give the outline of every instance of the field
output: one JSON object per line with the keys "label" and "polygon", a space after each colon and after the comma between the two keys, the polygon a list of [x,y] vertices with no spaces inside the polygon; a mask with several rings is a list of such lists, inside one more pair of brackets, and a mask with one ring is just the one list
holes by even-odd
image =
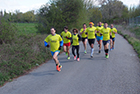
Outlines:
{"label": "field", "polygon": [[34,23],[12,23],[17,26],[18,32],[20,34],[32,34],[37,32],[37,29],[34,27],[38,24]]}

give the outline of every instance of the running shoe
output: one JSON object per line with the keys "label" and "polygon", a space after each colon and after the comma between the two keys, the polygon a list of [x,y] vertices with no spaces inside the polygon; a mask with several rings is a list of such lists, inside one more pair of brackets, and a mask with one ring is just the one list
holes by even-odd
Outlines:
{"label": "running shoe", "polygon": [[108,60],[109,57],[109,54],[105,56]]}
{"label": "running shoe", "polygon": [[62,65],[59,65],[60,70],[62,67]]}
{"label": "running shoe", "polygon": [[58,64],[56,67],[56,69],[59,73],[61,70]]}
{"label": "running shoe", "polygon": [[110,52],[112,49],[113,48],[110,48]]}
{"label": "running shoe", "polygon": [[80,61],[79,57],[78,59],[77,57],[77,61]]}
{"label": "running shoe", "polygon": [[101,53],[101,50],[99,50],[99,53]]}
{"label": "running shoe", "polygon": [[86,54],[87,53],[85,49],[84,53]]}
{"label": "running shoe", "polygon": [[91,58],[93,58],[93,55],[91,55]]}
{"label": "running shoe", "polygon": [[68,56],[68,53],[66,51],[66,56]]}
{"label": "running shoe", "polygon": [[69,60],[70,58],[71,57],[66,58]]}
{"label": "running shoe", "polygon": [[112,50],[114,50],[114,47],[112,47]]}
{"label": "running shoe", "polygon": [[74,56],[74,60],[76,60],[76,56]]}

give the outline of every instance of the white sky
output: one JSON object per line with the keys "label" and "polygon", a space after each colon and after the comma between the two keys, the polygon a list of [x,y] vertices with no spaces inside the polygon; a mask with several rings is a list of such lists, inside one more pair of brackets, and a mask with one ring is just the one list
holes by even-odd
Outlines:
{"label": "white sky", "polygon": [[[15,10],[20,10],[20,12],[24,12],[23,13],[30,10],[35,10],[40,8],[41,6],[41,5],[45,4],[50,0],[0,0],[0,10],[6,10],[7,12],[11,11],[9,12],[15,12]],[[119,0],[121,1],[126,5],[128,6],[137,5],[139,4],[139,0]]]}

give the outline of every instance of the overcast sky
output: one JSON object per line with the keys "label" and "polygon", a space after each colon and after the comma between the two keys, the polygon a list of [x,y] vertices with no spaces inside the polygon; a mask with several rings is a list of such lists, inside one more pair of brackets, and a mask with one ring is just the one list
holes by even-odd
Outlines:
{"label": "overcast sky", "polygon": [[[20,12],[26,12],[26,11],[39,9],[41,6],[41,5],[45,4],[50,0],[0,0],[0,10],[6,10],[7,12],[11,11],[9,12],[14,12],[16,10],[20,10]],[[119,0],[122,1],[125,5],[129,6],[134,5],[138,5],[139,4],[139,0]]]}

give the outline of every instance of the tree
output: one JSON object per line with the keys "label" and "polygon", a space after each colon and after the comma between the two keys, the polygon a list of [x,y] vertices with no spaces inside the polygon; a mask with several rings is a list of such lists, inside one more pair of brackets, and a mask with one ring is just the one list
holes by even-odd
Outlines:
{"label": "tree", "polygon": [[64,26],[68,26],[70,29],[74,27],[79,28],[80,28],[81,24],[82,24],[87,21],[86,10],[86,8],[84,6],[84,1],[82,0],[58,0],[51,2],[51,5],[47,4],[41,8],[40,9],[38,15],[38,19],[39,23],[37,27],[39,31],[43,33],[44,32],[49,33],[51,27],[55,27],[59,33],[60,32],[62,31]]}
{"label": "tree", "polygon": [[128,13],[128,9],[123,3],[123,2],[116,0],[101,0],[101,6],[100,10],[101,10],[103,16],[103,20],[106,21],[111,22],[115,19],[120,19],[121,18]]}
{"label": "tree", "polygon": [[88,12],[89,16],[88,16],[90,21],[94,22],[95,23],[102,21],[102,14],[98,7],[94,7],[89,9],[88,8]]}
{"label": "tree", "polygon": [[30,11],[28,11],[22,15],[23,17],[23,21],[26,22],[35,22],[36,20],[35,19],[34,10]]}

